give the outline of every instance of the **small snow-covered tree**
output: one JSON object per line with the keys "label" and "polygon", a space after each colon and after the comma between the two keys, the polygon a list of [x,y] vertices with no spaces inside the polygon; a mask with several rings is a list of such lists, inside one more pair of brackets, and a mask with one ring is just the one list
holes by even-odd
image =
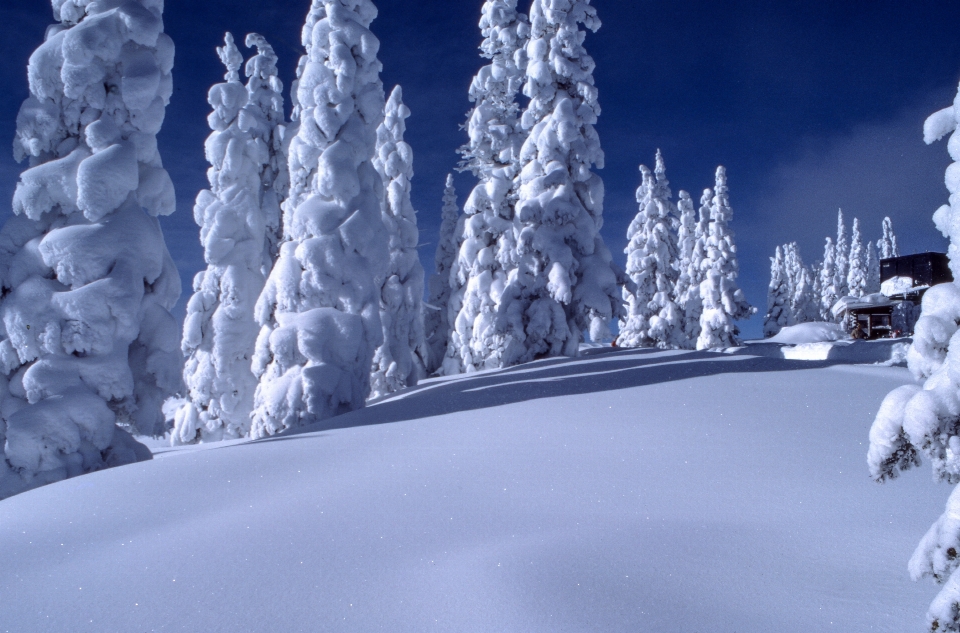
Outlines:
{"label": "small snow-covered tree", "polygon": [[429,300],[424,313],[425,335],[429,349],[427,372],[431,375],[440,368],[447,353],[447,345],[451,330],[450,306],[453,287],[451,276],[459,250],[459,237],[462,233],[462,221],[456,195],[453,175],[448,173],[443,198],[440,233],[435,256],[436,273],[429,278]]}
{"label": "small snow-covered tree", "polygon": [[770,259],[771,263],[771,278],[768,286],[767,305],[767,310],[764,320],[763,333],[766,338],[776,335],[782,328],[793,325],[793,317],[790,304],[791,296],[782,248],[777,246],[774,257]]}
{"label": "small snow-covered tree", "polygon": [[423,328],[423,312],[424,273],[417,250],[419,239],[416,214],[411,202],[411,183],[413,175],[413,152],[404,140],[405,121],[411,114],[403,102],[401,86],[396,86],[386,103],[384,120],[378,129],[377,152],[373,161],[385,184],[385,197],[382,216],[389,238],[389,265],[380,291],[380,316],[385,341],[375,353],[371,378],[371,397],[380,397],[417,383],[425,374],[427,351]]}
{"label": "small snow-covered tree", "polygon": [[848,295],[854,297],[861,297],[865,294],[867,285],[867,257],[860,231],[859,219],[854,218],[852,228],[850,251],[848,266],[847,285]]}
{"label": "small snow-covered tree", "polygon": [[243,60],[231,34],[226,34],[224,47],[216,49],[227,70],[224,83],[217,84],[210,89],[209,102],[214,111],[207,119],[213,131],[206,141],[209,189],[199,192],[194,210],[207,265],[194,279],[194,293],[187,305],[182,345],[185,356],[184,381],[187,388],[186,398],[174,400],[172,443],[178,444],[236,438],[248,435],[257,381],[250,368],[259,329],[253,311],[276,250],[280,194],[276,189],[280,167],[278,152],[283,122],[282,86],[276,74],[276,55],[263,38],[252,33],[247,41],[258,46],[260,52],[246,65],[250,79],[247,86],[241,84],[239,70]]}
{"label": "small snow-covered tree", "polygon": [[[879,483],[896,478],[900,472],[919,465],[921,452],[929,458],[935,479],[956,485],[960,482],[960,415],[960,337],[957,333],[960,322],[960,285],[957,281],[933,286],[923,295],[921,316],[916,326],[913,342],[908,354],[908,365],[917,380],[925,383],[906,385],[895,389],[884,399],[871,429],[868,459],[871,474]],[[908,565],[912,578],[931,577],[944,586],[926,614],[930,631],[960,632],[960,558],[960,485],[950,495],[945,512],[931,527],[921,541]],[[942,206],[933,216],[935,225],[949,240],[950,266],[956,280],[960,278],[960,182],[948,176],[947,185],[951,204]],[[960,140],[960,91],[955,104],[934,114],[925,121],[924,136],[928,145],[952,132],[949,147],[954,148]],[[948,169],[948,174],[954,173],[960,163],[955,162]],[[892,245],[886,254],[893,255]]]}
{"label": "small snow-covered tree", "polygon": [[816,290],[814,282],[815,276],[807,267],[803,267],[801,271],[793,293],[791,305],[794,318],[797,323],[813,322],[819,320],[819,294]]}
{"label": "small snow-covered tree", "polygon": [[706,242],[707,256],[704,262],[705,277],[700,287],[703,310],[700,322],[701,330],[697,343],[698,350],[732,347],[739,344],[739,329],[734,322],[751,317],[757,310],[746,301],[744,294],[737,284],[739,269],[733,232],[729,227],[733,213],[729,200],[729,193],[725,168],[721,166],[717,168],[714,195],[711,205],[711,224]]}
{"label": "small snow-covered tree", "polygon": [[881,283],[880,279],[881,273],[879,259],[875,243],[871,241],[867,241],[865,245],[866,255],[866,275],[865,294],[870,294],[879,293],[881,289]]}
{"label": "small snow-covered tree", "polygon": [[823,320],[821,311],[822,285],[821,275],[822,261],[815,261],[807,270],[811,283],[811,299],[810,312],[811,316],[810,321],[819,321]]}
{"label": "small snow-covered tree", "polygon": [[623,295],[627,308],[626,318],[620,323],[619,347],[642,347],[679,348],[684,344],[681,313],[674,300],[678,274],[679,251],[673,225],[677,222],[676,209],[670,199],[671,195],[662,157],[658,150],[656,158],[656,172],[652,174],[646,166],[641,165],[642,182],[636,193],[640,210],[628,229],[627,264],[626,272],[636,288],[623,290]]}
{"label": "small snow-covered tree", "polygon": [[108,467],[150,458],[150,452],[117,425],[135,432],[156,435],[164,433],[163,401],[179,388],[181,363],[176,322],[169,312],[180,294],[179,276],[166,247],[157,217],[175,211],[175,193],[156,146],[156,139],[172,89],[173,41],[163,33],[162,0],[134,0],[124,3],[90,3],[77,0],[53,1],[56,24],[48,29],[46,41],[31,55],[28,71],[30,94],[19,112],[13,153],[19,162],[29,158],[29,168],[22,173],[13,198],[13,214],[0,233],[0,319],[0,498],[57,480]]}
{"label": "small snow-covered tree", "polygon": [[790,296],[794,294],[801,276],[803,266],[799,251],[799,247],[796,241],[782,245],[785,276],[789,289]]}
{"label": "small snow-covered tree", "polygon": [[290,192],[283,206],[284,238],[277,261],[256,306],[256,317],[261,326],[252,368],[259,379],[252,418],[251,436],[262,437],[362,407],[369,393],[372,362],[375,350],[384,342],[380,313],[380,283],[388,268],[388,238],[381,216],[384,183],[372,163],[376,147],[376,131],[383,119],[384,95],[379,75],[378,41],[369,28],[378,11],[370,0],[313,0],[301,38],[306,51],[297,82],[298,130],[289,147]]}
{"label": "small snow-covered tree", "polygon": [[603,182],[591,169],[603,166],[603,156],[595,126],[600,110],[592,73],[595,64],[582,45],[586,35],[579,27],[581,23],[594,32],[601,24],[588,0],[534,0],[531,11],[531,39],[527,47],[528,59],[524,92],[531,100],[522,117],[522,127],[530,133],[519,155],[522,167],[516,208],[518,265],[508,282],[501,305],[502,330],[510,341],[502,356],[502,366],[525,362],[541,356],[577,355],[585,329],[595,341],[609,336],[610,321],[623,315],[620,287],[623,281],[599,232],[602,225]]}
{"label": "small snow-covered tree", "polygon": [[899,250],[896,237],[893,231],[892,221],[889,217],[885,217],[882,222],[882,237],[877,243],[877,247],[880,252],[880,259],[885,259],[899,257]]}
{"label": "small snow-covered tree", "polygon": [[846,228],[842,211],[838,209],[837,232],[837,239],[835,245],[835,256],[834,260],[835,270],[835,278],[833,286],[839,298],[849,295],[849,291],[847,283],[847,278],[849,270],[849,262],[850,252],[846,234]]}
{"label": "small snow-covered tree", "polygon": [[466,127],[470,136],[469,142],[459,150],[463,158],[462,167],[472,172],[479,181],[470,194],[464,206],[465,218],[458,260],[459,310],[453,321],[447,352],[459,354],[459,361],[445,361],[444,373],[500,367],[504,364],[504,352],[507,347],[520,345],[520,341],[511,342],[499,322],[500,308],[510,272],[517,266],[516,233],[514,229],[519,169],[519,155],[525,134],[518,119],[517,93],[523,81],[529,28],[527,16],[516,11],[517,0],[488,0],[483,5],[480,26],[484,39],[481,47],[482,55],[491,61],[474,76],[469,95],[474,105]]}
{"label": "small snow-covered tree", "polygon": [[832,238],[826,237],[823,260],[820,269],[820,310],[822,319],[829,322],[835,320],[832,314],[832,309],[841,296],[836,286],[837,275],[836,258],[836,249]]}
{"label": "small snow-covered tree", "polygon": [[700,286],[705,277],[705,269],[704,264],[707,258],[707,242],[711,218],[711,205],[713,197],[713,190],[707,187],[701,197],[698,220],[694,234],[695,238],[689,264],[687,268],[687,285],[684,291],[677,293],[677,302],[683,313],[683,326],[686,349],[695,349],[701,331],[700,320],[703,309],[703,304],[700,293]]}
{"label": "small snow-covered tree", "polygon": [[688,192],[681,190],[679,194],[678,209],[680,216],[678,234],[678,248],[679,254],[678,277],[674,293],[675,301],[680,312],[682,338],[681,347],[685,349],[695,347],[695,342],[699,332],[699,313],[694,314],[693,304],[699,302],[700,264],[702,260],[703,250],[702,240],[703,236],[698,223],[693,201]]}

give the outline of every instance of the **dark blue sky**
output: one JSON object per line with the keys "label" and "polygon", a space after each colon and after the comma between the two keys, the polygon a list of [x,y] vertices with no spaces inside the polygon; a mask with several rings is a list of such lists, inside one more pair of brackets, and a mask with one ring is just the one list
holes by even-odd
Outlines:
{"label": "dark blue sky", "polygon": [[[763,313],[770,255],[778,243],[797,240],[806,261],[820,258],[824,236],[834,233],[837,207],[862,220],[867,238],[877,239],[883,215],[891,216],[905,252],[946,248],[929,218],[947,198],[942,172],[949,162],[944,144],[924,147],[921,133],[924,116],[952,102],[960,74],[960,2],[865,0],[690,1],[594,0],[604,27],[585,43],[597,62],[596,78],[604,111],[598,127],[607,160],[601,174],[607,186],[604,237],[621,263],[626,229],[636,212],[637,164],[651,164],[657,147],[663,151],[672,188],[689,190],[696,200],[720,163],[727,166],[741,263],[741,282],[749,298]],[[444,176],[457,163],[470,79],[480,65],[478,20],[481,0],[375,0],[381,12],[372,29],[380,38],[385,88],[400,83],[412,112],[407,137],[415,152],[414,202],[419,214],[424,265],[431,272]],[[178,211],[163,226],[189,292],[189,279],[204,264],[191,211],[195,195],[205,184],[206,91],[224,72],[214,50],[228,29],[240,40],[249,30],[264,34],[279,52],[282,77],[288,87],[300,54],[299,32],[309,0],[166,0],[165,27],[176,43],[175,91],[160,138],[161,153],[177,188]],[[27,94],[25,65],[52,19],[48,1],[18,0],[0,5],[0,215],[6,215],[19,170],[10,153],[17,109]],[[461,202],[473,184],[469,175],[456,177]],[[746,335],[759,335],[759,317],[744,327]]]}

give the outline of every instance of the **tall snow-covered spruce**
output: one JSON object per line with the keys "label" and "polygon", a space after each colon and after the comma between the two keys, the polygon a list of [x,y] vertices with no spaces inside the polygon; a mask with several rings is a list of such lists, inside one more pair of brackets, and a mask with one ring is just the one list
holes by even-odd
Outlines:
{"label": "tall snow-covered spruce", "polygon": [[[960,284],[956,281],[931,287],[923,296],[921,317],[916,325],[913,343],[908,353],[908,367],[920,384],[905,385],[894,390],[884,399],[871,429],[868,462],[871,474],[879,483],[896,478],[900,472],[920,464],[919,455],[924,454],[930,459],[935,479],[956,485],[960,482],[960,417],[958,403],[960,395]],[[919,544],[909,563],[912,578],[931,577],[944,586],[929,608],[927,620],[930,631],[960,632],[960,559],[957,555],[960,543],[960,485],[949,496],[945,512],[931,527]],[[951,202],[941,207],[933,216],[935,225],[949,240],[950,266],[955,279],[960,279],[960,180],[952,176],[960,165],[960,94],[959,90],[954,105],[931,115],[924,124],[924,139],[928,145],[951,133],[948,149],[954,162],[948,169],[946,182]],[[885,256],[896,256],[895,244],[885,220],[881,248]]]}
{"label": "tall snow-covered spruce", "polygon": [[209,188],[199,193],[194,210],[207,265],[194,279],[194,293],[187,305],[182,344],[186,360],[183,377],[188,391],[184,399],[174,402],[172,442],[189,443],[247,436],[257,381],[250,368],[259,329],[254,317],[254,308],[276,251],[279,208],[282,157],[279,152],[283,127],[282,85],[277,77],[276,55],[263,38],[251,33],[246,41],[259,47],[259,54],[250,59],[246,68],[249,79],[246,87],[239,81],[242,57],[229,32],[218,53],[226,68],[225,82],[214,85],[208,94],[213,113],[207,118],[212,131],[206,142]]}
{"label": "tall snow-covered spruce", "polygon": [[861,234],[859,220],[854,218],[852,229],[847,278],[846,283],[848,296],[860,298],[866,293],[867,283],[867,256]]}
{"label": "tall snow-covered spruce", "polygon": [[284,236],[276,263],[255,309],[261,327],[252,368],[259,379],[252,418],[251,436],[262,437],[362,407],[370,391],[370,376],[374,351],[383,343],[379,283],[388,269],[388,237],[380,215],[384,183],[373,165],[377,129],[383,119],[384,97],[378,58],[379,42],[368,28],[378,12],[371,0],[313,0],[301,38],[306,51],[299,68],[297,86],[298,129],[289,147],[290,193],[283,206]]}
{"label": "tall snow-covered spruce", "polygon": [[624,315],[619,285],[622,280],[599,233],[602,223],[603,182],[591,169],[603,166],[603,154],[595,127],[600,108],[592,74],[595,64],[582,45],[586,34],[579,27],[581,23],[594,32],[601,26],[595,10],[586,0],[534,0],[531,11],[531,39],[527,47],[528,60],[524,92],[531,100],[522,117],[522,127],[530,133],[519,155],[522,165],[516,210],[519,262],[506,287],[501,308],[503,328],[510,340],[503,354],[502,366],[527,361],[543,356],[576,355],[586,329],[594,341],[609,337],[611,320]]}
{"label": "tall snow-covered spruce", "polygon": [[825,240],[824,254],[819,273],[820,285],[820,313],[823,321],[832,321],[836,319],[832,313],[832,309],[841,296],[836,284],[837,277],[836,254],[836,248],[832,239],[828,236]]}
{"label": "tall snow-covered spruce", "polygon": [[699,350],[731,347],[739,344],[739,329],[736,325],[736,321],[749,318],[757,310],[747,302],[743,293],[737,284],[739,269],[734,234],[729,226],[733,213],[730,203],[725,167],[719,166],[716,172],[716,181],[711,208],[711,221],[705,243],[707,254],[703,263],[704,279],[700,286],[700,291],[703,308],[700,321],[701,331],[696,345]]}
{"label": "tall snow-covered spruce", "polygon": [[[427,373],[432,374],[441,368],[447,353],[448,342],[451,332],[451,324],[459,310],[459,306],[451,306],[454,284],[451,279],[458,255],[463,222],[457,202],[457,198],[453,175],[448,173],[442,202],[440,234],[435,255],[435,274],[430,277],[428,284],[429,290],[428,303],[424,311],[425,335],[429,350]],[[456,366],[459,374],[459,360]],[[453,310],[453,316],[449,313]]]}
{"label": "tall snow-covered spruce", "polygon": [[22,173],[13,200],[14,214],[0,233],[0,315],[2,322],[0,396],[0,497],[89,471],[150,458],[150,453],[117,425],[146,435],[163,433],[162,402],[180,387],[177,324],[169,312],[180,294],[179,277],[165,245],[157,217],[175,211],[175,191],[157,150],[156,139],[172,89],[173,41],[163,33],[162,0],[134,0],[120,4],[54,0],[53,9],[59,23],[49,28],[45,42],[31,56],[28,71],[30,94],[19,112],[14,148],[16,160],[29,159],[29,168]]}
{"label": "tall snow-covered spruce", "polygon": [[899,250],[897,240],[893,230],[892,221],[889,217],[885,217],[882,222],[882,238],[877,242],[877,246],[880,252],[880,258],[885,259],[899,257]]}
{"label": "tall snow-covered spruce", "polygon": [[699,285],[701,281],[700,265],[703,258],[703,222],[698,222],[693,201],[688,192],[681,190],[679,194],[678,211],[679,215],[678,244],[679,257],[678,278],[674,293],[675,301],[681,313],[682,348],[693,348],[699,333]]}
{"label": "tall snow-covered spruce", "polygon": [[790,306],[791,293],[788,282],[782,248],[778,246],[775,252],[775,257],[771,258],[771,278],[768,288],[767,309],[763,326],[763,333],[766,338],[776,335],[782,329],[793,324],[793,317]]}
{"label": "tall snow-covered spruce", "polygon": [[524,137],[517,114],[516,96],[523,80],[529,27],[527,16],[516,11],[516,0],[489,0],[483,4],[480,26],[484,39],[481,46],[482,55],[491,62],[481,68],[471,83],[469,98],[475,104],[466,126],[471,140],[460,149],[463,168],[471,171],[478,181],[465,203],[462,240],[458,258],[459,310],[452,324],[449,355],[459,355],[459,368],[454,358],[445,363],[445,373],[499,367],[504,364],[504,352],[511,342],[497,322],[510,273],[516,268],[517,250],[514,226],[520,151]]}
{"label": "tall snow-covered spruce", "polygon": [[380,290],[380,312],[384,341],[375,353],[371,381],[371,397],[380,397],[415,384],[425,375],[428,353],[424,336],[423,312],[424,274],[417,250],[419,235],[416,214],[411,202],[411,183],[413,176],[413,155],[411,147],[404,141],[405,121],[411,114],[403,102],[401,86],[396,86],[386,103],[384,120],[377,132],[377,151],[373,163],[383,179],[385,190],[382,218],[388,234],[389,262]]}
{"label": "tall snow-covered spruce", "polygon": [[642,182],[636,194],[640,210],[628,229],[627,264],[626,272],[633,283],[631,288],[622,290],[628,314],[621,323],[618,346],[627,347],[656,346],[662,348],[681,348],[684,344],[682,315],[675,302],[675,296],[680,256],[674,226],[677,221],[677,208],[673,205],[662,156],[658,150],[656,157],[656,170],[653,174],[646,166],[641,165]]}

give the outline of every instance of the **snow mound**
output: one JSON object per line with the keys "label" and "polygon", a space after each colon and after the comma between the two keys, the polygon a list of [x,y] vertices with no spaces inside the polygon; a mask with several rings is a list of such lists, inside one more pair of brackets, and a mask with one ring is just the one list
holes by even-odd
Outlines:
{"label": "snow mound", "polygon": [[792,345],[811,344],[836,341],[847,338],[847,334],[839,324],[820,322],[809,322],[791,326],[785,327],[776,335],[763,341],[770,343],[778,343],[786,345]]}

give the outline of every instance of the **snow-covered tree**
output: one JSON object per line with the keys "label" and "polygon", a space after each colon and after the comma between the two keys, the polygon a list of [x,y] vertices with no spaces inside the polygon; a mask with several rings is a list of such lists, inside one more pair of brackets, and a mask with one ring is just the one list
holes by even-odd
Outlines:
{"label": "snow-covered tree", "polygon": [[250,435],[258,438],[364,406],[369,391],[373,352],[384,342],[380,314],[380,283],[388,267],[388,236],[381,217],[383,182],[372,162],[376,146],[376,131],[383,119],[384,95],[379,75],[378,40],[368,28],[378,12],[371,0],[313,0],[301,38],[307,53],[301,63],[297,84],[298,130],[289,147],[290,192],[283,206],[284,239],[277,260],[255,310],[261,329],[252,368],[259,379]]}
{"label": "snow-covered tree", "polygon": [[[935,479],[957,485],[960,481],[960,353],[960,338],[957,333],[960,322],[960,285],[957,281],[931,287],[922,298],[922,314],[916,326],[913,343],[908,353],[908,366],[920,384],[905,385],[892,391],[883,402],[871,429],[868,459],[871,474],[879,483],[896,478],[900,472],[920,464],[919,454],[924,454],[930,459]],[[960,631],[960,558],[957,554],[960,544],[960,485],[950,495],[945,512],[931,527],[921,541],[908,565],[912,578],[932,577],[944,586],[929,608],[927,619],[930,631]],[[950,204],[942,206],[933,216],[935,225],[950,241],[949,251],[950,263],[955,279],[960,277],[960,180],[947,177],[947,187],[950,193]],[[954,149],[960,141],[960,92],[955,104],[928,117],[924,127],[925,141],[929,144],[952,132],[948,146],[954,159],[960,158]],[[960,162],[956,162],[948,168],[948,176],[956,170]]]}
{"label": "snow-covered tree", "polygon": [[194,279],[194,293],[187,305],[182,345],[185,356],[184,379],[187,390],[186,398],[170,401],[174,426],[171,439],[175,444],[236,438],[248,435],[257,381],[250,368],[259,329],[253,311],[276,251],[280,195],[276,188],[282,162],[279,158],[283,121],[282,86],[277,78],[276,55],[263,38],[252,33],[246,40],[260,49],[247,65],[248,86],[241,84],[239,70],[243,60],[231,34],[226,34],[224,47],[216,49],[227,70],[224,83],[215,84],[208,93],[213,112],[207,119],[213,131],[206,141],[209,188],[199,193],[194,210],[207,265]]}
{"label": "snow-covered tree", "polygon": [[746,319],[755,313],[756,309],[747,302],[743,293],[736,283],[739,271],[733,232],[729,227],[733,213],[729,200],[729,193],[725,168],[721,166],[717,168],[713,199],[711,203],[711,221],[706,242],[707,256],[703,263],[704,279],[700,286],[703,311],[700,321],[701,330],[697,343],[698,350],[731,347],[739,344],[736,321]]}
{"label": "snow-covered tree", "polygon": [[29,158],[29,168],[22,173],[13,198],[13,214],[0,233],[0,446],[0,497],[90,471],[150,458],[150,452],[120,427],[153,436],[164,432],[163,401],[180,387],[180,361],[177,324],[169,312],[180,294],[179,276],[166,247],[157,217],[175,211],[175,193],[157,149],[156,139],[172,89],[173,41],[163,33],[162,0],[133,0],[122,4],[55,0],[52,5],[58,23],[48,29],[46,40],[31,56],[28,71],[30,94],[19,112],[13,153],[19,162]]}
{"label": "snow-covered tree", "polygon": [[628,229],[627,262],[626,272],[635,288],[622,290],[627,309],[626,317],[621,323],[617,346],[624,347],[656,346],[662,348],[678,348],[684,345],[682,313],[675,303],[675,288],[678,278],[678,264],[680,257],[674,225],[677,221],[677,211],[670,199],[671,195],[662,157],[658,150],[656,157],[656,172],[652,174],[646,166],[641,165],[642,182],[636,193],[640,210]]}
{"label": "snow-covered tree", "polygon": [[429,350],[427,372],[431,375],[440,368],[447,353],[447,345],[451,331],[450,304],[454,286],[451,281],[451,276],[459,251],[459,237],[462,233],[462,222],[452,174],[448,173],[443,198],[440,233],[435,256],[436,273],[429,278],[429,300],[424,313],[425,335]]}
{"label": "snow-covered tree", "polygon": [[826,237],[823,260],[820,269],[820,311],[823,321],[833,321],[832,309],[841,296],[836,286],[837,275],[836,258],[836,249],[831,237]]}
{"label": "snow-covered tree", "polygon": [[822,261],[816,261],[807,269],[811,283],[811,305],[810,307],[811,321],[819,321],[823,320],[821,309],[821,301],[823,294],[822,282],[821,277]]}
{"label": "snow-covered tree", "polygon": [[707,258],[707,242],[711,220],[711,207],[713,196],[712,189],[706,188],[700,199],[699,218],[694,233],[694,244],[687,269],[685,290],[677,293],[677,304],[683,312],[683,327],[685,338],[684,349],[695,349],[701,332],[700,319],[702,315],[703,305],[700,293],[700,286],[705,277],[705,270],[704,263]]}
{"label": "snow-covered tree", "polygon": [[766,338],[776,335],[782,328],[793,325],[793,317],[790,304],[791,296],[782,248],[778,246],[775,252],[775,257],[771,258],[771,278],[768,286],[767,305],[767,310],[764,320],[763,333]]}
{"label": "snow-covered tree", "polygon": [[471,83],[469,98],[474,104],[466,128],[471,140],[459,150],[463,158],[462,167],[472,172],[479,182],[470,194],[464,206],[464,220],[456,284],[462,289],[458,294],[459,311],[453,320],[448,355],[459,354],[459,361],[452,358],[444,364],[444,373],[499,367],[504,364],[504,351],[512,343],[497,323],[503,296],[510,272],[517,267],[515,208],[518,193],[519,155],[525,134],[520,124],[516,96],[523,81],[529,28],[527,16],[516,11],[517,0],[489,0],[483,4],[480,26],[484,39],[481,47],[482,55],[491,62],[481,68]]}
{"label": "snow-covered tree", "polygon": [[865,294],[870,294],[879,293],[881,289],[881,283],[880,278],[881,274],[880,263],[875,243],[868,240],[865,245],[866,255],[866,277]]}
{"label": "snow-covered tree", "polygon": [[522,117],[522,127],[530,133],[519,155],[522,167],[516,208],[518,268],[512,272],[501,304],[502,330],[510,340],[502,356],[503,366],[528,361],[541,356],[576,355],[586,329],[594,341],[609,337],[610,320],[623,315],[620,287],[624,280],[617,270],[599,232],[602,225],[603,182],[591,169],[603,166],[603,156],[595,126],[600,110],[592,73],[595,63],[582,46],[585,36],[580,24],[595,32],[601,24],[588,0],[534,0],[531,11],[531,39],[527,47],[528,60],[524,92],[531,100]]}
{"label": "snow-covered tree", "polygon": [[897,257],[900,255],[896,237],[893,231],[892,220],[886,216],[882,222],[882,237],[877,243],[877,247],[880,252],[880,259],[885,259]]}
{"label": "snow-covered tree", "polygon": [[859,219],[854,218],[852,228],[847,280],[847,295],[854,297],[861,297],[865,294],[867,286],[867,257],[860,231]]}
{"label": "snow-covered tree", "polygon": [[815,286],[816,274],[806,267],[802,267],[793,291],[791,302],[792,313],[796,323],[814,322],[820,319],[819,301],[820,295]]}
{"label": "snow-covered tree", "polygon": [[843,297],[848,295],[848,291],[847,278],[849,270],[849,260],[850,252],[846,234],[846,229],[842,210],[838,210],[837,231],[837,239],[835,245],[835,278],[833,286],[837,293],[838,297]]}
{"label": "snow-covered tree", "polygon": [[703,254],[703,234],[698,223],[693,201],[688,192],[681,190],[679,194],[678,209],[680,216],[678,235],[678,248],[679,254],[678,277],[674,293],[675,301],[681,313],[682,349],[693,348],[699,332],[699,313],[694,310],[694,305],[699,305],[700,266]]}
{"label": "snow-covered tree", "polygon": [[371,378],[371,397],[380,397],[417,383],[425,374],[426,359],[428,355],[424,334],[423,315],[424,272],[417,250],[419,239],[416,214],[411,202],[411,183],[413,175],[413,152],[404,140],[405,121],[411,114],[403,102],[401,86],[396,86],[386,102],[384,120],[377,132],[377,152],[373,162],[384,181],[385,193],[382,217],[389,236],[389,263],[380,294],[380,316],[385,341],[375,353]]}

